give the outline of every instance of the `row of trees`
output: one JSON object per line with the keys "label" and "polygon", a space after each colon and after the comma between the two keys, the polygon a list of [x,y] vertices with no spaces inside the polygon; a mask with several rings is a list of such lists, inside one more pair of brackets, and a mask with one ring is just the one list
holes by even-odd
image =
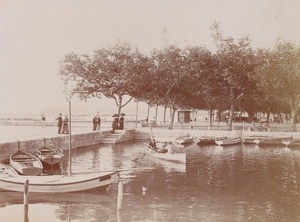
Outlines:
{"label": "row of trees", "polygon": [[[173,45],[169,45],[159,50],[154,50],[148,54],[144,54],[127,43],[121,43],[109,48],[102,48],[95,51],[93,55],[79,55],[72,53],[66,55],[60,66],[60,74],[66,85],[71,86],[73,91],[81,91],[80,98],[84,99],[103,96],[114,99],[118,108],[118,113],[121,113],[121,109],[133,99],[146,102],[150,105],[164,106],[172,111],[171,128],[173,124],[175,111],[179,109],[206,109],[212,113],[216,108],[220,113],[225,110],[230,110],[228,125],[228,130],[232,129],[234,110],[247,111],[251,120],[256,112],[291,113],[292,130],[296,130],[297,113],[299,113],[300,103],[300,48],[288,42],[279,41],[273,49],[253,49],[247,36],[236,41],[230,37],[224,37],[217,24],[212,27],[212,34],[217,50],[213,52],[202,46],[189,46],[182,48]],[[131,99],[124,101],[127,95]]]}

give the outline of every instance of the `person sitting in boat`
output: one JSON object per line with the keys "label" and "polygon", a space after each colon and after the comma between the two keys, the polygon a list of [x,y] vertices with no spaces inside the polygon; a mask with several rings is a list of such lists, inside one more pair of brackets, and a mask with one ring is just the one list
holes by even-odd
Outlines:
{"label": "person sitting in boat", "polygon": [[157,150],[157,152],[162,153],[167,153],[168,150],[167,149],[168,143],[166,142],[165,141],[161,148]]}
{"label": "person sitting in boat", "polygon": [[149,142],[150,147],[154,150],[157,150],[156,142],[155,139],[151,139],[150,144]]}
{"label": "person sitting in boat", "polygon": [[167,151],[165,152],[172,153],[173,148],[172,150],[173,145],[172,142],[169,142],[165,148],[163,148]]}

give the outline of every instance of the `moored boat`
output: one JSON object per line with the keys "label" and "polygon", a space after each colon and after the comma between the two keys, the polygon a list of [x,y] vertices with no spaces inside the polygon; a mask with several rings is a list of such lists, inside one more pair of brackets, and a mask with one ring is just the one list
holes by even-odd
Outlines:
{"label": "moored boat", "polygon": [[215,144],[215,142],[216,138],[214,137],[204,137],[206,136],[197,138],[197,145],[211,145]]}
{"label": "moored boat", "polygon": [[149,144],[144,143],[144,145],[145,153],[150,156],[153,157],[170,161],[180,163],[186,163],[186,153],[172,153],[168,151],[169,152],[159,152],[151,147]]}
{"label": "moored boat", "polygon": [[223,138],[219,138],[215,140],[215,143],[220,146],[233,145],[242,143],[241,142],[241,138],[237,138],[221,137]]}
{"label": "moored boat", "polygon": [[37,193],[58,193],[75,192],[82,191],[99,188],[105,188],[109,185],[115,180],[117,176],[117,172],[108,171],[110,172],[100,172],[79,174],[65,175],[58,175],[36,176],[18,176],[10,177],[8,176],[4,177],[0,177],[0,188],[7,190],[20,192],[24,192],[24,184],[28,179],[30,192]]}
{"label": "moored boat", "polygon": [[194,139],[192,136],[182,136],[177,138],[176,137],[175,141],[177,144],[186,145],[194,142],[193,138]]}
{"label": "moored boat", "polygon": [[292,137],[266,137],[262,139],[261,138],[259,144],[257,145],[262,146],[275,146],[282,145],[283,143],[283,141],[291,141],[292,139]]}
{"label": "moored boat", "polygon": [[30,153],[24,151],[18,150],[10,156],[9,165],[15,169],[19,174],[28,175],[39,175],[41,174],[43,170],[43,166],[40,160],[36,157]]}
{"label": "moored boat", "polygon": [[263,138],[266,138],[262,136],[249,136],[247,137],[243,137],[242,141],[244,145],[245,144],[254,144],[258,145]]}
{"label": "moored boat", "polygon": [[0,176],[17,176],[19,175],[16,170],[12,167],[6,164],[2,163],[0,163]]}
{"label": "moored boat", "polygon": [[51,149],[47,147],[43,147],[41,148],[36,150],[36,154],[35,155],[44,163],[48,164],[52,166],[52,165],[59,164],[62,160],[64,156],[63,151],[61,150],[57,150]]}
{"label": "moored boat", "polygon": [[290,140],[284,140],[281,142],[287,146],[287,147],[292,148],[300,148],[300,139],[294,139]]}

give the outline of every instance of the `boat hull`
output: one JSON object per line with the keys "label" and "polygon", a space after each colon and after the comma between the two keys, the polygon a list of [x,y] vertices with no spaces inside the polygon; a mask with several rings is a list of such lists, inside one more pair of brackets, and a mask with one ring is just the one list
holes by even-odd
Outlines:
{"label": "boat hull", "polygon": [[152,157],[169,161],[176,163],[186,163],[186,153],[170,153],[168,152],[164,153],[160,153],[150,148],[148,144],[144,144],[145,152],[148,155]]}
{"label": "boat hull", "polygon": [[36,155],[42,162],[42,163],[50,165],[55,165],[61,163],[62,160],[64,156],[63,152],[62,152],[59,150],[55,150],[45,147],[42,148],[36,151]]}
{"label": "boat hull", "polygon": [[259,146],[278,146],[283,144],[283,141],[287,141],[287,140],[291,141],[292,139],[291,137],[283,138],[269,137],[271,138],[265,138],[261,140],[260,139]]}
{"label": "boat hull", "polygon": [[215,140],[215,143],[220,146],[226,146],[239,144],[241,143],[241,139],[239,138],[225,138],[227,139]]}
{"label": "boat hull", "polygon": [[215,140],[217,139],[208,137],[207,138],[205,137],[201,138],[199,138],[197,144],[198,145],[211,145],[215,144]]}
{"label": "boat hull", "polygon": [[39,175],[41,174],[43,170],[43,166],[41,162],[38,158],[31,154],[23,151],[17,151],[17,152],[11,155],[10,157],[10,161],[9,165],[15,169],[19,174],[28,175]]}
{"label": "boat hull", "polygon": [[37,176],[19,176],[11,177],[13,176],[0,177],[0,188],[6,190],[20,192],[24,192],[24,184],[28,179],[29,183],[29,192],[38,193],[57,193],[76,192],[88,190],[101,188],[105,188],[115,181],[117,177],[117,172],[111,172],[105,173],[100,173],[76,174],[70,176],[66,175]]}
{"label": "boat hull", "polygon": [[300,139],[295,140],[289,141],[291,142],[287,144],[287,147],[292,148],[300,148]]}
{"label": "boat hull", "polygon": [[182,138],[179,138],[175,140],[177,144],[185,145],[193,143],[194,141],[192,137],[186,137]]}
{"label": "boat hull", "polygon": [[12,167],[8,165],[1,163],[0,164],[0,175],[11,176],[18,176],[18,174],[16,170]]}

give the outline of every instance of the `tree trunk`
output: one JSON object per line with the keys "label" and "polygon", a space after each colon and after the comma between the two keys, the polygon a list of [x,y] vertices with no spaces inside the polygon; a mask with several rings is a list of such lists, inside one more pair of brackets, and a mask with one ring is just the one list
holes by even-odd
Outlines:
{"label": "tree trunk", "polygon": [[176,109],[174,108],[172,108],[171,111],[172,111],[171,114],[171,119],[169,129],[173,129],[174,125],[174,121]]}
{"label": "tree trunk", "polygon": [[213,120],[212,116],[213,118],[212,112],[213,114],[213,109],[210,109],[209,114],[209,124],[211,128],[213,126],[212,122],[213,124]]}
{"label": "tree trunk", "polygon": [[234,111],[235,107],[234,100],[234,92],[232,87],[231,90],[231,96],[230,94],[231,100],[230,111],[229,116],[227,130],[230,131],[232,130],[232,126]]}
{"label": "tree trunk", "polygon": [[118,95],[119,100],[118,109],[118,122],[119,120],[122,107],[122,96],[120,95]]}
{"label": "tree trunk", "polygon": [[296,128],[297,124],[297,109],[295,109],[295,107],[291,105],[291,121],[292,131],[295,132],[297,131],[297,126]]}
{"label": "tree trunk", "polygon": [[165,105],[164,110],[163,122],[165,123],[166,121],[166,113],[167,107]]}
{"label": "tree trunk", "polygon": [[232,103],[230,107],[230,110],[228,122],[227,130],[230,131],[232,130],[233,117],[234,113],[234,109],[235,107],[233,103]]}
{"label": "tree trunk", "polygon": [[253,121],[254,117],[254,113],[250,111],[247,111],[248,115],[248,122],[251,123]]}
{"label": "tree trunk", "polygon": [[147,114],[148,124],[149,122],[149,117],[150,109],[150,105],[148,104]]}
{"label": "tree trunk", "polygon": [[158,109],[158,104],[156,104],[155,118],[155,125],[157,123],[157,119]]}
{"label": "tree trunk", "polygon": [[138,121],[138,101],[136,101],[136,117],[135,126],[137,129]]}
{"label": "tree trunk", "polygon": [[270,110],[268,107],[267,115],[266,126],[269,127],[270,114]]}

